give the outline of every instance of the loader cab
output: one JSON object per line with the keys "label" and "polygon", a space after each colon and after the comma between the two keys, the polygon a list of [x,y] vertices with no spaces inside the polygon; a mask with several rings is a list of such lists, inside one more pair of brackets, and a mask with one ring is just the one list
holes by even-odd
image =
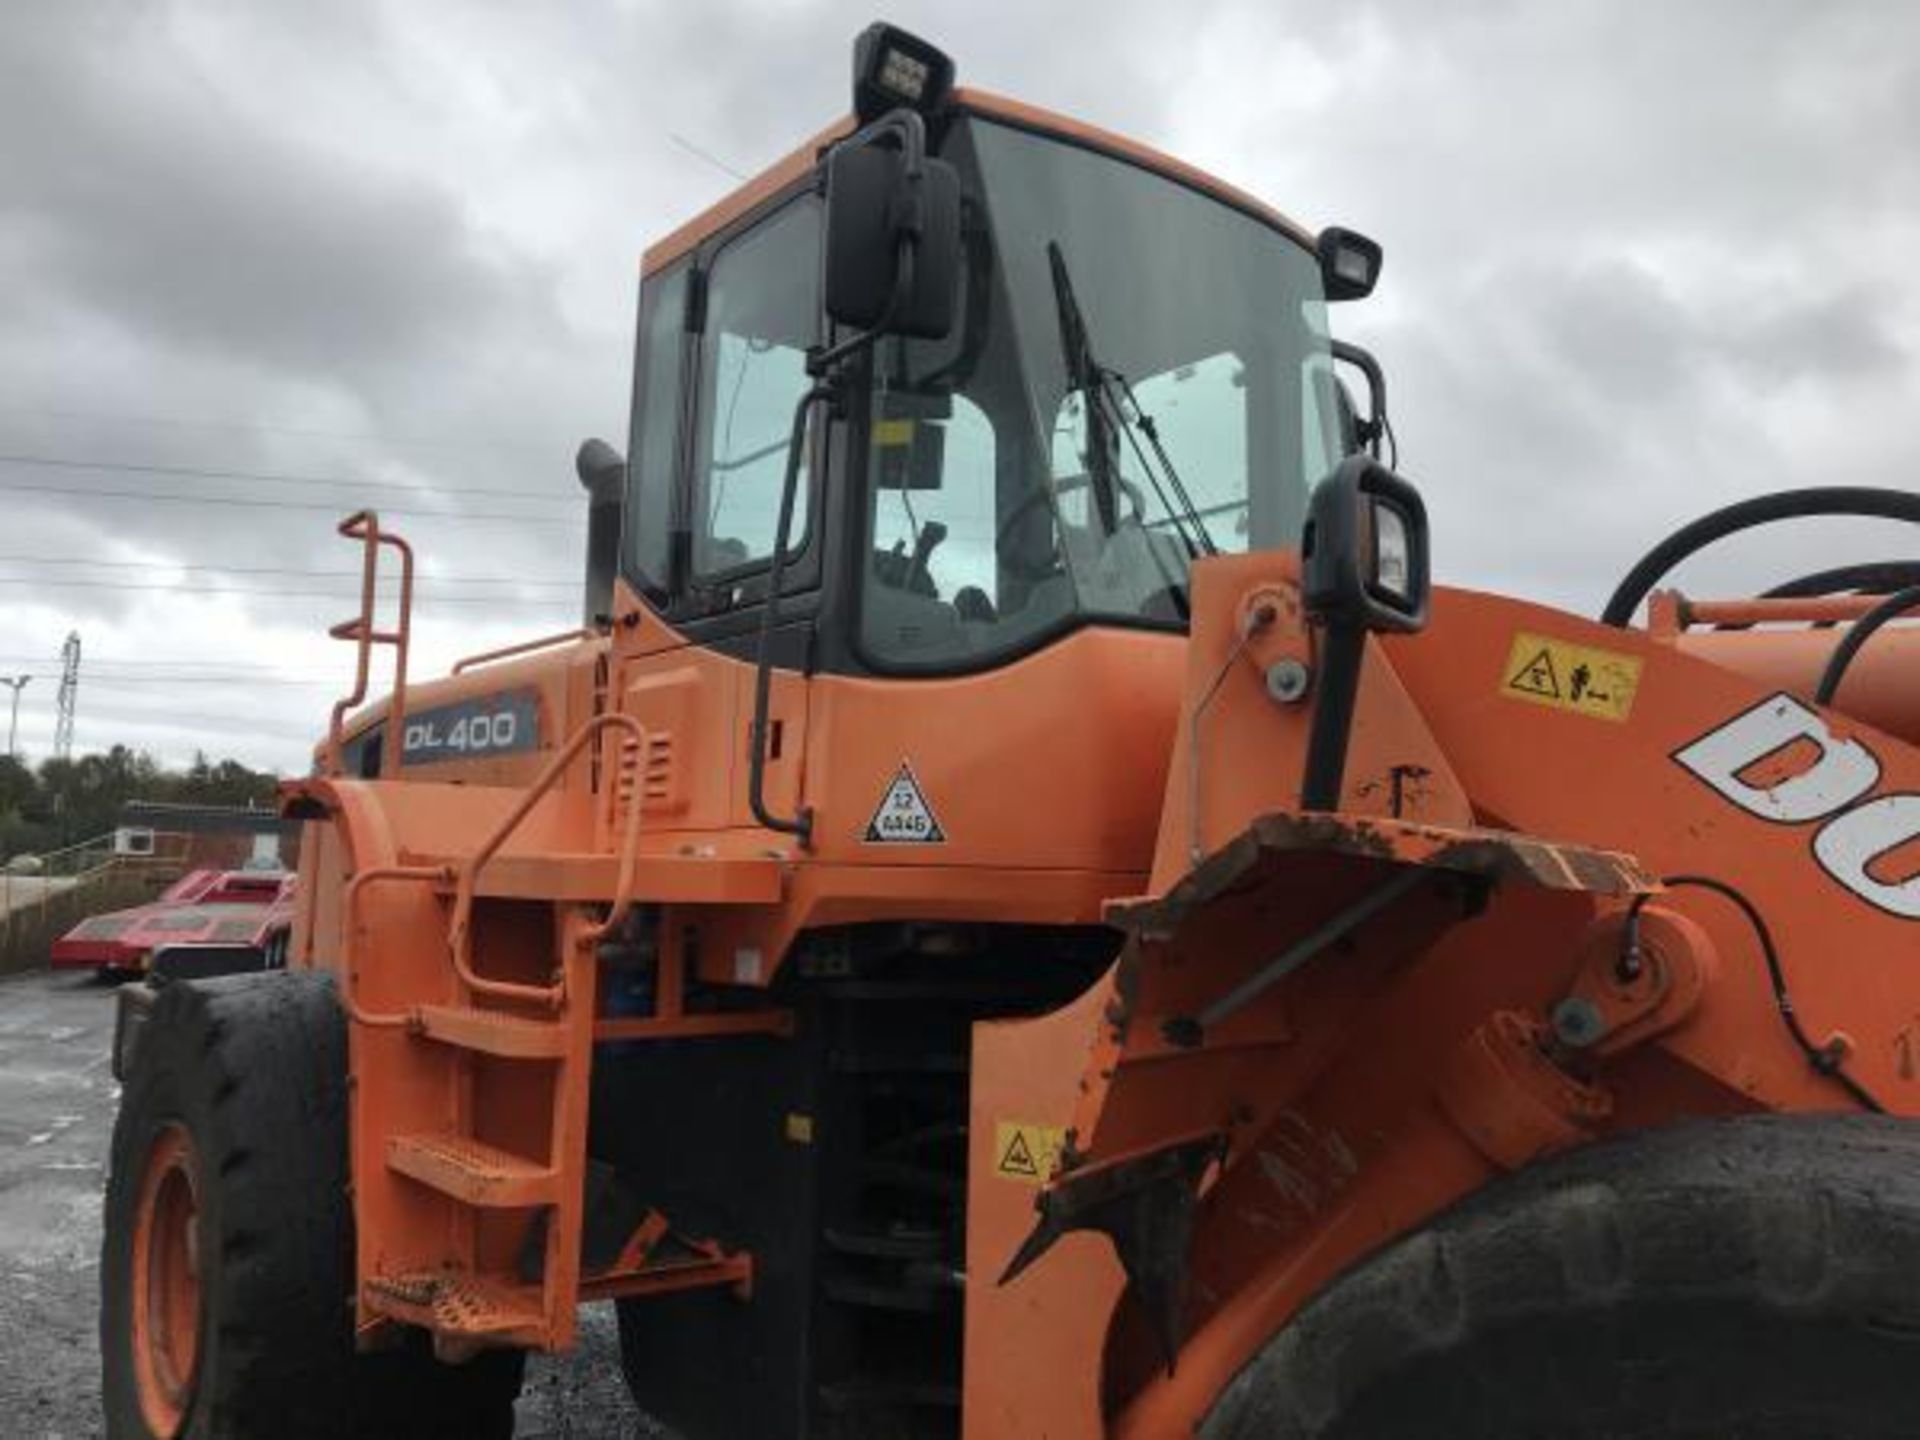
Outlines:
{"label": "loader cab", "polygon": [[[947,675],[1001,666],[1087,625],[1184,631],[1188,566],[1201,555],[1297,545],[1311,486],[1341,458],[1344,432],[1325,310],[1324,267],[1311,238],[1273,214],[1157,156],[960,91],[927,126],[927,150],[958,172],[961,234],[950,330],[937,340],[888,335],[839,371],[837,404],[816,411],[803,452],[781,601],[784,666],[803,652],[812,668],[846,675]],[[827,205],[823,166],[807,165],[650,266],[643,280],[623,569],[635,590],[687,639],[746,656],[764,603],[794,405],[808,389],[807,351],[845,336],[828,318],[822,292]]]}

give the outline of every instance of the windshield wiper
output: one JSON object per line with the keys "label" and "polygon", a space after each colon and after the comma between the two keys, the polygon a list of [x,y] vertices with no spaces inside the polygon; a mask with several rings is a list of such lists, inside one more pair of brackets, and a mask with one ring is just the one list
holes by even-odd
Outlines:
{"label": "windshield wiper", "polygon": [[[1056,241],[1048,242],[1048,254],[1062,346],[1071,389],[1083,394],[1087,415],[1087,449],[1084,457],[1099,519],[1106,534],[1113,535],[1118,523],[1119,468],[1115,426],[1126,438],[1190,557],[1220,553],[1161,441],[1154,420],[1141,409],[1124,374],[1101,364],[1094,352],[1061,247]],[[1138,440],[1144,434],[1159,468],[1149,461]]]}
{"label": "windshield wiper", "polygon": [[1049,241],[1048,255],[1059,330],[1070,390],[1081,393],[1087,416],[1087,443],[1084,459],[1097,513],[1104,533],[1113,535],[1118,523],[1118,478],[1117,445],[1101,397],[1104,386],[1101,369],[1093,353],[1083,314],[1078,305],[1060,244]]}

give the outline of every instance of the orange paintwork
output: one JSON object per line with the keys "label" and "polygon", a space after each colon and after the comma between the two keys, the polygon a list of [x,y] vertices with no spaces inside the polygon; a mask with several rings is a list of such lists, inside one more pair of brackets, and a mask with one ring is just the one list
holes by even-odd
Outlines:
{"label": "orange paintwork", "polygon": [[[288,805],[321,821],[302,858],[308,890],[293,937],[296,962],[336,968],[350,1014],[361,1319],[371,1339],[383,1321],[434,1322],[445,1346],[481,1341],[566,1345],[576,1296],[652,1292],[693,1283],[740,1285],[749,1261],[720,1254],[701,1272],[587,1278],[562,1257],[578,1225],[582,1086],[564,1077],[583,1072],[593,1040],[787,1031],[783,1011],[682,1017],[673,983],[658,1019],[598,1016],[590,960],[596,908],[628,901],[662,908],[663,967],[695,953],[701,980],[765,988],[799,932],[822,926],[885,918],[1095,925],[1109,899],[1146,885],[1186,646],[1180,636],[1088,630],[989,675],[898,684],[831,676],[776,676],[771,717],[782,737],[766,788],[776,809],[810,805],[819,823],[811,850],[748,824],[744,785],[752,665],[688,644],[621,586],[612,637],[554,638],[531,654],[489,656],[449,677],[408,687],[407,712],[511,690],[536,690],[543,739],[531,752],[401,765],[375,781],[322,777],[288,786]],[[928,850],[867,844],[866,827],[902,761],[911,764],[949,839]],[[515,1285],[510,1268],[530,1209],[552,1206],[547,1286]],[[385,703],[355,716],[349,737],[384,721]],[[465,1290],[438,1276],[450,1265],[478,1275]],[[1005,824],[1006,795],[1020,796],[1022,824]]]}
{"label": "orange paintwork", "polygon": [[[765,986],[797,933],[818,926],[889,917],[1089,922],[1121,896],[1178,892],[1195,850],[1214,855],[1262,816],[1294,810],[1310,709],[1269,699],[1263,667],[1314,647],[1295,610],[1293,557],[1255,554],[1198,564],[1192,638],[1089,630],[989,675],[905,683],[780,675],[773,710],[786,735],[768,790],[777,809],[807,802],[820,818],[813,851],[741,823],[751,666],[684,643],[656,618],[415,688],[414,704],[532,684],[543,694],[545,749],[533,756],[441,763],[403,783],[316,780],[298,790],[333,819],[308,853],[300,952],[312,964],[338,955],[340,876],[360,874],[354,926],[379,964],[347,960],[355,1009],[356,1165],[364,1318],[430,1316],[413,1279],[451,1260],[502,1274],[518,1233],[512,1207],[564,1193],[571,1181],[526,1160],[552,1147],[558,1101],[513,1100],[509,1069],[567,1043],[476,1019],[448,952],[446,901],[458,868],[516,808],[526,812],[475,885],[475,906],[519,907],[476,928],[475,974],[536,990],[547,982],[553,927],[531,928],[534,905],[579,914],[619,893],[614,795],[642,797],[634,898],[671,906],[707,980]],[[1021,1412],[1047,1436],[1096,1436],[1107,1423],[1090,1356],[1103,1355],[1119,1434],[1180,1434],[1264,1337],[1344,1264],[1525,1156],[1604,1129],[1715,1109],[1832,1107],[1843,1100],[1782,1043],[1748,940],[1709,897],[1663,901],[1721,957],[1685,1014],[1615,1063],[1626,1081],[1605,1099],[1530,1090],[1506,1035],[1577,982],[1592,925],[1640,882],[1622,870],[1601,890],[1501,886],[1471,925],[1437,892],[1379,920],[1340,966],[1310,967],[1258,999],[1191,1053],[1161,1040],[1157,1023],[1278,950],[1285,936],[1377,883],[1381,861],[1324,844],[1267,860],[1251,895],[1197,906],[1192,937],[1152,943],[1071,1008],[1039,1020],[983,1026],[976,1041],[969,1329],[969,1440],[1006,1433],[998,1417]],[[1487,825],[1614,847],[1655,870],[1683,865],[1732,876],[1754,895],[1791,895],[1811,882],[1797,836],[1776,845],[1667,760],[1670,751],[1765,693],[1752,679],[1685,654],[1696,636],[1658,642],[1493,598],[1444,591],[1426,634],[1371,645],[1340,823],[1420,865]],[[992,1171],[992,1120],[1071,1126],[1082,1166],[1219,1123],[1236,1140],[1227,1169],[1210,1185],[1194,1250],[1196,1305],[1180,1367],[1166,1380],[1116,1301],[1121,1282],[1105,1242],[1075,1235],[1004,1290],[987,1287],[1032,1223],[1032,1192]],[[1637,656],[1645,666],[1629,724],[1517,703],[1499,694],[1513,636],[1522,629]],[[1863,1081],[1898,1094],[1905,1013],[1894,969],[1861,1025],[1857,998],[1796,977],[1803,1012],[1845,1016]],[[901,759],[910,759],[951,839],[951,849],[889,853],[862,843],[863,826]],[[525,787],[606,695],[646,733],[602,741],[528,805]],[[563,1344],[570,1322],[523,1292],[489,1290],[482,1336]],[[1719,652],[1771,677],[1784,647],[1773,632],[1715,632]],[[1143,989],[1125,973],[1168,945],[1217,956],[1221,976],[1177,967]],[[446,1041],[425,1066],[403,1017],[411,1006],[456,1018],[409,1023]],[[493,1148],[466,1165],[446,1158],[446,1137],[470,1130]],[[597,1021],[602,1037],[673,1033],[665,1021]],[[1904,922],[1866,912],[1860,933],[1898,946]],[[1808,947],[1790,910],[1775,918],[1787,954]],[[1134,1012],[1117,1038],[1109,1009],[1132,986]],[[1900,757],[1920,786],[1920,760],[1887,736],[1875,748]],[[1156,910],[1138,902],[1110,910],[1123,926]],[[1816,904],[1803,917],[1816,934],[1832,917]],[[611,1293],[618,1285],[589,1278],[574,1293]],[[427,878],[379,882],[384,865]],[[1035,1397],[1040,1376],[1074,1375]],[[623,757],[643,772],[622,788]]]}
{"label": "orange paintwork", "polygon": [[[1649,633],[1686,653],[1735,670],[1811,703],[1836,639],[1834,629],[1805,627],[1857,619],[1884,596],[1845,596],[1697,603],[1676,592],[1666,591],[1653,595],[1649,609]],[[1911,680],[1920,657],[1920,628],[1895,624],[1879,631],[1849,665],[1838,700],[1845,712],[1908,741],[1920,742],[1920,709]],[[1793,629],[1731,630],[1710,627],[1792,623]]]}
{"label": "orange paintwork", "polygon": [[[1298,567],[1293,555],[1256,554],[1213,558],[1192,574],[1194,623],[1186,653],[1185,702],[1160,814],[1151,888],[1165,891],[1203,857],[1214,852],[1261,814],[1298,807],[1302,775],[1300,763],[1311,722],[1311,703],[1280,705],[1267,699],[1264,676],[1267,664],[1284,654],[1312,654],[1298,600]],[[1440,824],[1466,824],[1471,813],[1459,782],[1377,647],[1369,647],[1362,675],[1341,808],[1355,814],[1393,814],[1397,794],[1401,818]],[[1276,615],[1266,631],[1249,632],[1250,604],[1257,595],[1271,603]]]}
{"label": "orange paintwork", "polygon": [[[1356,948],[1290,976],[1192,1052],[1167,1045],[1158,1024],[1282,949],[1286,939],[1416,855],[1398,840],[1374,862],[1303,853],[1254,890],[1195,911],[1193,936],[1134,943],[1125,1039],[1088,1068],[1075,1139],[1089,1165],[1216,1125],[1233,1140],[1229,1162],[1202,1201],[1187,1342],[1173,1378],[1163,1376],[1124,1313],[1109,1354],[1115,1434],[1147,1438],[1188,1433],[1224,1383],[1319,1285],[1367,1251],[1523,1159],[1578,1139],[1682,1115],[1755,1109],[1849,1109],[1853,1101],[1794,1050],[1774,1009],[1760,957],[1737,912],[1712,895],[1676,890],[1658,902],[1668,949],[1694,956],[1685,1001],[1607,1058],[1594,1094],[1548,1087],[1494,1058],[1523,1015],[1541,1016],[1613,952],[1587,937],[1619,909],[1632,875],[1569,865],[1601,888],[1588,892],[1496,886],[1480,916],[1464,922],[1442,894],[1403,906],[1361,931]],[[1763,906],[1789,968],[1795,1002],[1817,1041],[1844,1029],[1850,1073],[1896,1110],[1920,1109],[1910,1058],[1919,995],[1904,974],[1909,922],[1870,907],[1833,884],[1806,854],[1806,827],[1767,826],[1740,812],[1670,759],[1672,752],[1765,698],[1764,684],[1661,643],[1513,601],[1449,590],[1438,595],[1429,631],[1377,646],[1470,801],[1475,823],[1626,851],[1652,874],[1685,871],[1728,879]],[[1523,631],[1639,658],[1644,668],[1625,724],[1503,696],[1515,636]],[[1219,706],[1248,713],[1210,722],[1215,764],[1229,773],[1299,766],[1299,725],[1249,685]],[[1837,731],[1867,736],[1885,771],[1879,789],[1920,788],[1920,752],[1840,720]],[[1194,650],[1218,649],[1233,606],[1197,581]],[[1722,656],[1770,671],[1778,636],[1726,634]],[[1815,965],[1843,926],[1849,966]],[[1055,1283],[1044,1260],[1018,1282],[1044,1292]],[[1156,992],[1154,951],[1169,948],[1174,965]],[[1214,976],[1177,964],[1179,955],[1205,956]],[[1086,1413],[1079,1435],[1101,1434],[1101,1416]],[[1251,744],[1263,708],[1266,744]]]}
{"label": "orange paintwork", "polygon": [[1046,1260],[1046,1284],[994,1283],[1033,1224],[1036,1186],[998,1171],[996,1124],[1001,1121],[1061,1127],[1071,1122],[1080,1076],[1107,997],[1097,986],[1074,1004],[1039,1020],[982,1024],[975,1028],[969,1132],[969,1197],[966,1266],[970,1284],[965,1316],[965,1373],[984,1382],[970,1385],[963,1413],[966,1440],[1058,1440],[1087,1434],[1086,1418],[1097,1413],[1106,1316],[1121,1294],[1125,1279],[1109,1245],[1093,1234],[1070,1235]]}
{"label": "orange paintwork", "polygon": [[200,1184],[197,1153],[185,1128],[171,1123],[159,1130],[145,1158],[136,1202],[130,1266],[131,1345],[136,1393],[143,1420],[155,1435],[173,1435],[182,1424],[192,1395],[199,1353],[200,1269],[197,1253],[198,1200]]}
{"label": "orange paintwork", "polygon": [[[1195,563],[1190,636],[1090,628],[985,674],[909,681],[776,673],[765,791],[773,811],[815,815],[811,846],[752,824],[746,800],[754,667],[686,640],[621,583],[610,629],[498,653],[353,717],[350,735],[406,711],[512,690],[535,692],[542,739],[532,751],[402,766],[395,734],[378,781],[329,774],[289,786],[288,804],[313,822],[303,850],[295,963],[335,969],[350,1013],[359,1321],[370,1345],[394,1322],[429,1325],[443,1346],[568,1344],[576,1301],[713,1284],[748,1294],[753,1258],[689,1236],[694,1259],[669,1275],[638,1236],[614,1272],[579,1273],[586,1081],[595,1040],[790,1032],[788,1013],[756,1000],[806,931],[883,919],[1116,927],[1121,958],[1094,987],[1054,1014],[977,1026],[972,1069],[964,1425],[968,1440],[1185,1436],[1247,1359],[1338,1272],[1476,1188],[1559,1147],[1688,1115],[1851,1108],[1854,1099],[1790,1044],[1752,934],[1723,898],[1659,881],[1681,870],[1735,883],[1767,916],[1808,1031],[1841,1041],[1848,1075],[1901,1113],[1916,1113],[1920,986],[1908,978],[1909,922],[1848,893],[1808,854],[1809,825],[1758,821],[1674,762],[1675,752],[1782,690],[1806,700],[1838,630],[1698,630],[1691,624],[1858,614],[1858,602],[1724,608],[1659,601],[1652,633],[1616,631],[1536,606],[1455,589],[1437,592],[1425,632],[1368,641],[1340,810],[1306,817],[1298,809],[1312,704],[1274,699],[1266,674],[1277,661],[1313,663],[1322,641],[1300,613],[1297,555],[1261,552]],[[1170,1373],[1104,1239],[1072,1232],[1004,1288],[994,1282],[1047,1207],[1195,1136],[1219,1139],[1222,1157],[1200,1180],[1178,1364]],[[1862,658],[1825,721],[1878,757],[1877,793],[1920,791],[1920,693],[1908,678],[1915,635],[1890,630]],[[1612,655],[1637,681],[1616,715],[1518,693],[1509,669],[1520,634]],[[628,903],[659,918],[660,1008],[644,1018],[600,1014],[594,945]],[[646,253],[653,271],[805,175],[841,123]],[[903,763],[910,766],[947,838],[935,847],[871,844],[866,827]],[[1066,1128],[1064,1169],[1041,1191],[996,1172],[1000,1123]],[[1103,146],[1244,205],[1246,198],[1142,148],[1009,102],[964,92],[960,104]],[[1572,995],[1612,1028],[1575,1067],[1548,1017]],[[522,1284],[515,1265],[535,1210],[547,1211],[544,1283]],[[690,1016],[680,1002],[688,981],[736,987],[740,1011]],[[1391,885],[1397,899],[1320,949],[1291,951]],[[1628,975],[1616,963],[1628,906],[1639,905],[1648,969]]]}

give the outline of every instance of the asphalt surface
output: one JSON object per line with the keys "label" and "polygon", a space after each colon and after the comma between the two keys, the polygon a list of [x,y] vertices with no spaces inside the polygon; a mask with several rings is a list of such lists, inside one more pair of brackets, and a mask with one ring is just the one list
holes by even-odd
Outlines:
{"label": "asphalt surface", "polygon": [[[113,992],[85,974],[41,972],[0,979],[0,1432],[14,1440],[74,1440],[101,1435],[97,1338],[97,1257],[106,1161],[118,1090],[108,1067],[114,1007]],[[517,1436],[573,1440],[667,1440],[666,1434],[638,1416],[619,1377],[616,1339],[610,1306],[583,1310],[581,1345],[568,1357],[536,1357],[518,1411]]]}

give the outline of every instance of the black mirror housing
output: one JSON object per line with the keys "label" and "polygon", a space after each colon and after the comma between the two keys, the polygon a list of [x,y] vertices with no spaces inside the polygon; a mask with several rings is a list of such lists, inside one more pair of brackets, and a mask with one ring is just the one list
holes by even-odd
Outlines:
{"label": "black mirror housing", "polygon": [[[828,158],[824,293],[826,310],[834,323],[864,331],[882,326],[889,333],[924,339],[944,339],[954,324],[961,256],[960,184],[957,171],[943,160],[922,159],[915,175],[905,152],[882,136],[863,142],[857,138],[838,147]],[[903,256],[910,250],[912,273],[907,292],[896,299]]]}
{"label": "black mirror housing", "polygon": [[1303,599],[1309,615],[1332,626],[1394,632],[1414,632],[1426,625],[1431,593],[1430,535],[1424,503],[1413,485],[1364,453],[1345,459],[1314,491],[1303,537]]}

